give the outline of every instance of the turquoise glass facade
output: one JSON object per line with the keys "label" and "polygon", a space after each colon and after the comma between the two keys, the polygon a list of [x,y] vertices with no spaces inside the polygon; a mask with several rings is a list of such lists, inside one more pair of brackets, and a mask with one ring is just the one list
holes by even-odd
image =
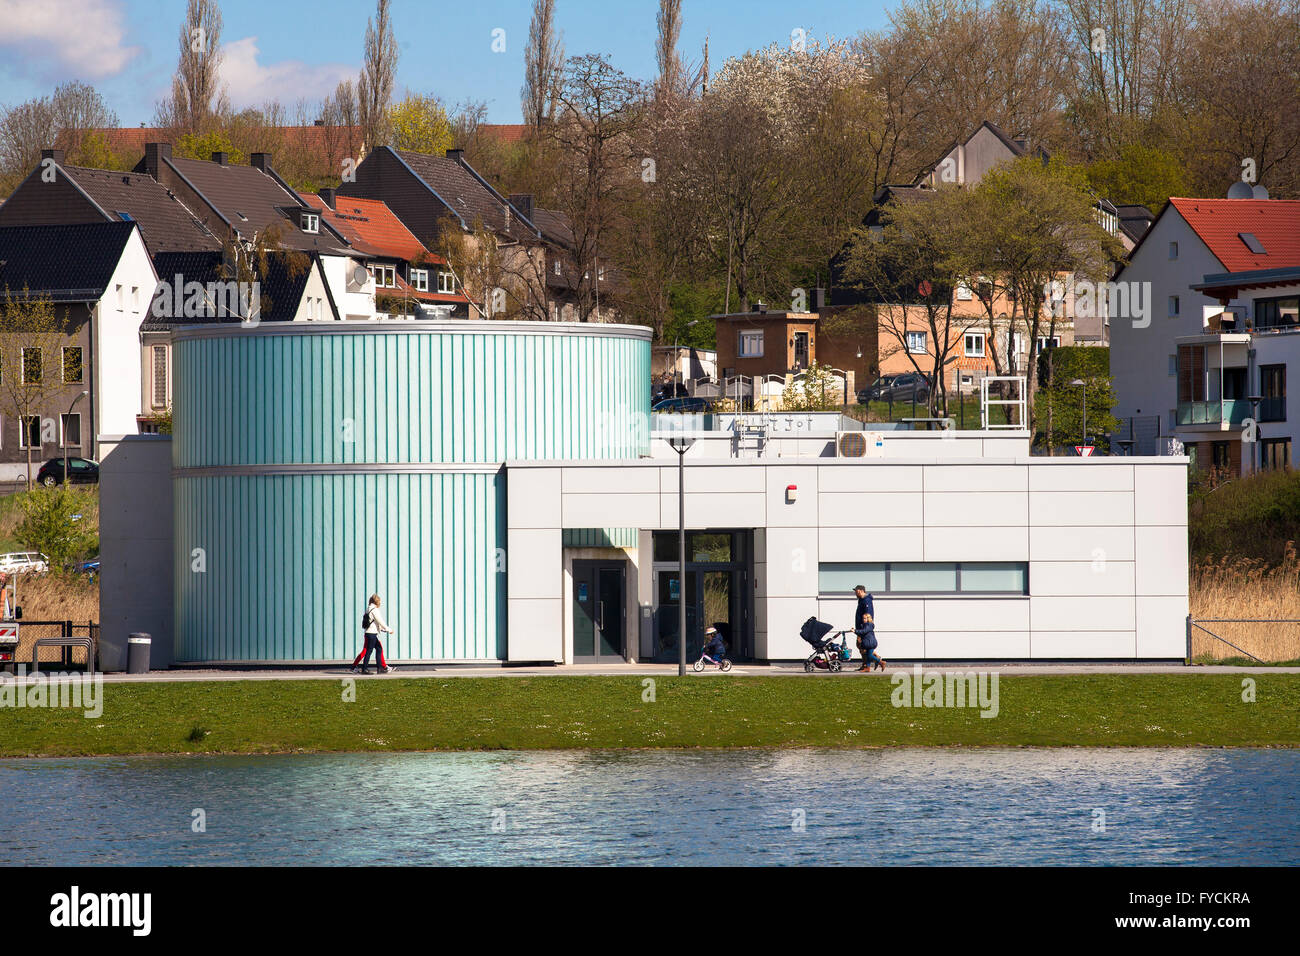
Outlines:
{"label": "turquoise glass facade", "polygon": [[187,328],[173,334],[176,661],[349,661],[360,647],[360,620],[369,593],[383,594],[386,619],[398,630],[385,644],[395,661],[500,660],[506,656],[506,459],[630,459],[648,453],[650,329],[596,324],[462,321]]}

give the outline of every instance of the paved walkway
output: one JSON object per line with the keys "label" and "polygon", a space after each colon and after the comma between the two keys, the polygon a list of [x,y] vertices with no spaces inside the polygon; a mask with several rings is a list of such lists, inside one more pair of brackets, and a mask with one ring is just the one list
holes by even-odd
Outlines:
{"label": "paved walkway", "polygon": [[[957,664],[925,665],[925,672],[955,672],[984,671],[1010,676],[1028,675],[1145,674],[1202,675],[1209,674],[1300,674],[1300,667],[1254,667],[1209,665],[1100,663],[1056,664],[1017,664],[970,662]],[[513,667],[464,665],[417,665],[403,666],[399,664],[391,674],[357,675],[357,680],[382,680],[396,678],[514,677],[535,676],[676,676],[677,666],[670,664],[576,665]],[[341,680],[352,676],[347,665],[323,666],[314,667],[239,669],[180,669],[154,672],[144,675],[113,673],[103,675],[105,683],[240,681]],[[856,676],[887,677],[898,672],[911,673],[911,664],[902,662],[889,665],[888,671],[858,676],[852,667],[836,676],[819,671],[806,675],[801,664],[758,664],[736,665],[729,674],[723,675],[715,669],[708,669],[698,676],[742,676],[841,677]]]}

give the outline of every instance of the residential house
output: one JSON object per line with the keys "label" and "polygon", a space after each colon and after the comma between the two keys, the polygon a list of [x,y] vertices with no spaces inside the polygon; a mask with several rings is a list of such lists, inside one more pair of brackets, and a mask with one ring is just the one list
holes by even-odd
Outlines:
{"label": "residential house", "polygon": [[[335,189],[322,189],[319,194],[303,194],[303,200],[321,213],[324,221],[347,241],[354,255],[364,258],[372,288],[371,295],[376,297],[376,311],[382,315],[392,314],[383,304],[401,301],[402,314],[418,318],[466,318],[469,314],[469,301],[444,257],[428,250],[382,201],[339,196]],[[348,314],[344,318],[357,319],[371,316]]]}
{"label": "residential house", "polygon": [[1240,476],[1257,468],[1294,467],[1300,436],[1300,403],[1288,389],[1288,369],[1300,369],[1300,200],[1173,198],[1148,229],[1114,282],[1149,307],[1144,314],[1135,309],[1112,319],[1111,371],[1118,403],[1113,411],[1140,455],[1175,437],[1198,467]]}
{"label": "residential house", "polygon": [[137,222],[121,222],[0,227],[0,300],[49,299],[64,324],[59,336],[7,331],[0,339],[0,471],[3,481],[25,477],[29,450],[35,464],[53,456],[99,458],[99,435],[135,434],[141,409],[139,331],[155,292],[157,277]]}
{"label": "residential house", "polygon": [[[578,318],[578,291],[584,281],[594,283],[598,297],[602,283],[615,281],[606,264],[595,263],[597,274],[592,281],[589,267],[581,268],[574,262],[572,233],[561,214],[535,207],[531,195],[503,196],[467,162],[462,150],[450,149],[441,157],[382,146],[370,153],[357,169],[355,181],[341,184],[338,195],[383,201],[425,247],[444,253],[444,230],[450,227],[458,232],[472,256],[491,258],[480,246],[479,229],[489,234],[497,250],[499,261],[482,270],[482,275],[456,275],[456,287],[464,291],[472,303],[471,316],[481,318],[504,314],[541,320],[570,320]],[[598,321],[613,320],[614,314],[606,303],[589,317]]]}

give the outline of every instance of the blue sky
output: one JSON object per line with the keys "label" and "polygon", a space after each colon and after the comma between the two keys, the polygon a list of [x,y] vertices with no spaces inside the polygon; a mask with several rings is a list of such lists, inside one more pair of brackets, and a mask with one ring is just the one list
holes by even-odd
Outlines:
{"label": "blue sky", "polygon": [[[185,0],[0,0],[0,104],[9,105],[50,92],[59,83],[76,78],[97,86],[125,126],[151,121],[156,100],[167,90],[177,57],[177,41]],[[301,97],[317,100],[343,77],[358,73],[366,21],[375,8],[372,0],[222,0],[229,94],[236,106],[255,105],[274,97],[289,105]],[[402,48],[397,89],[438,94],[449,106],[470,99],[487,102],[491,123],[520,122],[519,93],[531,6],[529,0],[433,3],[428,0],[393,0],[394,22]],[[804,29],[809,37],[850,36],[887,23],[884,3],[847,0],[809,0],[796,4],[769,0],[684,0],[684,23],[679,51],[687,61],[697,61],[707,33],[714,70],[725,58],[775,42],[787,43],[794,28]],[[568,54],[607,52],[622,71],[647,80],[655,74],[653,47],[658,0],[556,0],[557,17]],[[504,29],[505,53],[492,52],[493,30]]]}

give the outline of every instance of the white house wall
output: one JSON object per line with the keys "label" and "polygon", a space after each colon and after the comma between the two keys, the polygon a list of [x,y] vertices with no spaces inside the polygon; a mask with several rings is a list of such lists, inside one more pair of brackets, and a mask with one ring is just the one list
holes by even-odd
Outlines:
{"label": "white house wall", "polygon": [[[95,355],[95,426],[99,434],[130,435],[138,432],[137,416],[142,413],[142,397],[138,384],[141,380],[141,346],[140,327],[151,305],[158,280],[150,257],[138,230],[135,230],[126,244],[104,296],[98,304],[93,328]],[[116,288],[119,284],[124,288],[123,309],[117,309]],[[137,290],[135,297],[130,294],[133,288]]]}
{"label": "white house wall", "polygon": [[[876,597],[882,653],[905,659],[1180,658],[1184,655],[1187,578],[1186,458],[1151,458],[940,460],[875,462],[821,460],[699,461],[686,468],[686,525],[692,529],[755,529],[755,653],[761,659],[796,659],[807,655],[798,628],[812,614],[840,628],[851,624],[853,599],[818,595],[818,567],[821,562],[940,561],[1015,561],[1029,564],[1028,596]],[[642,535],[678,528],[677,463],[646,460],[616,464],[508,463],[509,653],[511,660],[564,660],[568,643],[560,545],[562,528],[640,527]],[[647,587],[640,588],[643,604],[654,598]],[[794,485],[794,502],[787,503],[787,487]]]}

